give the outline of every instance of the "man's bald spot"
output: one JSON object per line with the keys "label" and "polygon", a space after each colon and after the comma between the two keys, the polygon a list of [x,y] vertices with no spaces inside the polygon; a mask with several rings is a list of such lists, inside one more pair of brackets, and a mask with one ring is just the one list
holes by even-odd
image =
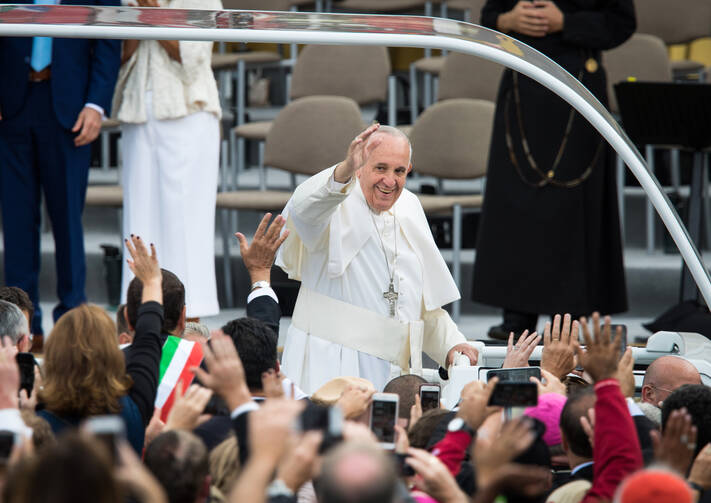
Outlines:
{"label": "man's bald spot", "polygon": [[409,151],[408,165],[412,162],[412,147],[409,139],[407,135],[401,130],[397,128],[390,126],[385,125],[381,125],[368,139],[368,144],[377,137],[382,135],[390,137],[399,139],[407,143]]}
{"label": "man's bald spot", "polygon": [[649,365],[645,374],[643,385],[650,385],[673,390],[684,384],[702,384],[700,374],[694,365],[688,361],[680,357],[671,355],[667,355],[657,359]]}

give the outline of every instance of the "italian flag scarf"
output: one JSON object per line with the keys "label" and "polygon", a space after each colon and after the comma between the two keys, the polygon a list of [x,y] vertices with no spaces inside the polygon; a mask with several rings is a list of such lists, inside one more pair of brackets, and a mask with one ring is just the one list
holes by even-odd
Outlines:
{"label": "italian flag scarf", "polygon": [[189,369],[200,365],[203,358],[202,346],[198,343],[190,341],[174,336],[169,336],[163,346],[160,367],[159,384],[156,397],[155,406],[161,409],[161,420],[165,421],[175,401],[178,381],[182,383],[183,393],[187,390],[194,378],[194,374]]}

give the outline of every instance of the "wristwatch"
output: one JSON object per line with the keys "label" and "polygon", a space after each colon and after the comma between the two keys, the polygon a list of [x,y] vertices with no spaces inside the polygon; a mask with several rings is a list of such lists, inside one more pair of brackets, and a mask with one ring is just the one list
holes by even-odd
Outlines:
{"label": "wristwatch", "polygon": [[462,431],[468,433],[472,438],[475,434],[475,431],[460,417],[454,417],[448,424],[447,430],[450,432],[455,432]]}
{"label": "wristwatch", "polygon": [[251,290],[249,291],[253,291],[258,288],[266,288],[270,287],[270,283],[271,282],[263,280],[262,280],[254,282],[251,286]]}

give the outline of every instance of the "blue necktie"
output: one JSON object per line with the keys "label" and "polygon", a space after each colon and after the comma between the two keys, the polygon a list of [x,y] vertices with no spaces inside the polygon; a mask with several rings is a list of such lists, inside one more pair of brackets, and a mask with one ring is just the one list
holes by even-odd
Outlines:
{"label": "blue necktie", "polygon": [[[33,70],[40,71],[50,65],[52,54],[52,38],[48,37],[34,37],[33,40],[32,54],[30,64]],[[34,4],[47,5],[53,5],[57,2],[53,0],[34,0]]]}

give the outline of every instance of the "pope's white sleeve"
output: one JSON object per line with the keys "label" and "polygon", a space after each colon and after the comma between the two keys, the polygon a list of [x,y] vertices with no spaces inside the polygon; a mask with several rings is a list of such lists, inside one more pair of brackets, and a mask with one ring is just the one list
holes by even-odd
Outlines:
{"label": "pope's white sleeve", "polygon": [[332,179],[335,166],[315,175],[297,187],[288,206],[288,216],[299,237],[308,250],[312,250],[327,243],[323,238],[328,227],[331,217],[340,203],[344,201],[352,191],[355,183],[355,176],[347,184],[341,184]]}
{"label": "pope's white sleeve", "polygon": [[460,331],[447,312],[441,308],[429,311],[425,311],[423,318],[424,326],[423,351],[442,366],[447,367],[445,365],[447,354],[451,348],[458,344],[466,342],[466,339]]}

